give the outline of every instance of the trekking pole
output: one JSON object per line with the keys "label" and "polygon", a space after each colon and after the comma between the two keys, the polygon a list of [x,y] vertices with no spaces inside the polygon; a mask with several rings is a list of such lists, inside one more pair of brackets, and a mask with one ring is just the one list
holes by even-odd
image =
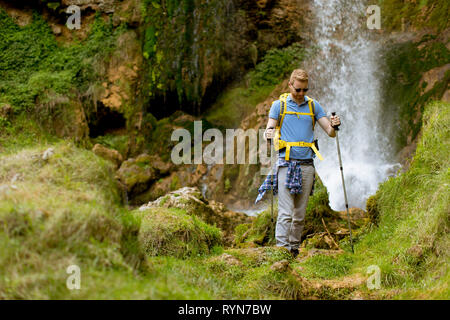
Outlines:
{"label": "trekking pole", "polygon": [[[354,253],[354,249],[353,245],[352,234],[350,218],[346,191],[344,179],[343,169],[341,157],[339,142],[338,136],[339,126],[331,126],[334,128],[336,135],[336,139],[337,149],[339,161],[341,175],[344,193],[345,202],[347,215],[348,224],[350,235],[350,239],[352,251],[352,253]],[[336,112],[332,112],[332,116],[336,116]]]}
{"label": "trekking pole", "polygon": [[[267,140],[268,144],[267,148],[268,147],[270,151],[270,156],[271,162],[270,160],[271,170],[271,187],[270,191],[271,199],[271,227],[273,228],[274,221],[273,214],[273,174],[272,155],[272,138],[268,139]],[[273,129],[273,127],[271,127],[267,129]]]}

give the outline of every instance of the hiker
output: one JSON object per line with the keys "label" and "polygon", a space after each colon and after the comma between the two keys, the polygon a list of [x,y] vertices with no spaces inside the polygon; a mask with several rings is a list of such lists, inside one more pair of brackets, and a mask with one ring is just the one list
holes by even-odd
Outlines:
{"label": "hiker", "polygon": [[275,232],[276,246],[288,248],[293,256],[297,256],[305,221],[306,209],[309,197],[312,193],[315,179],[315,171],[313,159],[316,155],[322,159],[314,140],[314,126],[317,121],[321,127],[331,138],[336,136],[334,128],[340,125],[340,120],[338,116],[332,116],[328,119],[321,105],[316,101],[305,95],[308,90],[308,74],[303,69],[297,69],[292,72],[289,83],[289,93],[281,94],[280,99],[273,102],[270,110],[268,123],[264,135],[266,139],[272,139],[275,150],[280,150],[274,170],[274,175],[269,174],[262,185],[258,190],[259,194],[256,202],[262,199],[266,191],[272,189],[271,185],[273,182],[273,194],[278,193],[278,215]]}

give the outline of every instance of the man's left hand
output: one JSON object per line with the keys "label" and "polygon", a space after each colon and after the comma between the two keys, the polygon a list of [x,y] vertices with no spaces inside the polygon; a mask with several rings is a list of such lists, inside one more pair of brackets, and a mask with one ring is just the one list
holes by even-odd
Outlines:
{"label": "man's left hand", "polygon": [[339,126],[341,124],[339,116],[335,115],[336,116],[331,116],[330,121],[331,119],[331,126],[334,127]]}

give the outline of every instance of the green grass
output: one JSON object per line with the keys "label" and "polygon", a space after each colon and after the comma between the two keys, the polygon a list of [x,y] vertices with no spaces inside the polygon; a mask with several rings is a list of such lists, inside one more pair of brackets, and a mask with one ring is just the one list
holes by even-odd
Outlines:
{"label": "green grass", "polygon": [[407,2],[400,0],[380,0],[377,2],[381,5],[382,19],[382,28],[385,28],[389,30],[401,30],[403,21],[406,25],[411,25],[419,29],[430,27],[438,31],[442,31],[449,27],[450,4],[446,1],[434,0],[422,0],[418,3],[416,2]]}
{"label": "green grass", "polygon": [[[166,209],[136,212],[123,207],[111,164],[87,150],[77,148],[71,141],[54,138],[29,118],[37,110],[40,117],[61,112],[58,108],[65,105],[79,93],[85,93],[98,81],[95,63],[108,57],[116,34],[111,25],[98,17],[87,40],[65,45],[58,44],[46,22],[35,13],[31,25],[20,27],[0,8],[0,103],[10,103],[15,111],[15,116],[8,120],[0,118],[0,274],[0,299],[300,299],[309,295],[309,289],[291,272],[277,272],[270,268],[276,262],[287,259],[292,266],[297,266],[287,252],[273,247],[244,248],[273,244],[273,231],[270,227],[270,211],[265,211],[251,224],[237,226],[236,231],[238,249],[222,248],[220,229],[180,210]],[[382,184],[370,206],[376,211],[376,225],[370,225],[355,240],[355,255],[349,254],[348,243],[342,242],[345,252],[337,256],[315,255],[301,264],[308,279],[337,279],[359,273],[365,274],[368,266],[377,264],[382,272],[382,288],[377,292],[377,296],[401,299],[449,299],[449,211],[450,156],[449,135],[450,105],[436,101],[424,108],[423,119],[414,128],[416,134],[422,126],[423,134],[410,170]],[[206,118],[214,125],[233,127],[305,58],[303,49],[299,45],[271,51],[247,78],[248,86],[239,86],[224,93]],[[387,80],[400,85],[392,90],[400,100],[409,122],[411,106],[421,106],[446,88],[439,84],[426,96],[418,98],[416,92],[421,73],[448,62],[448,50],[438,43],[429,43],[421,49],[410,43],[400,46],[389,62],[392,70],[397,70],[402,82],[395,78]],[[171,118],[158,121],[148,114],[144,122],[148,125],[150,150],[160,150],[165,161],[171,146],[160,142],[172,129]],[[306,219],[312,229],[322,227],[320,218],[331,214],[326,189],[319,185],[308,206]],[[67,267],[73,264],[80,265],[82,290],[69,291],[66,287]],[[94,140],[125,153],[126,136],[105,135]],[[55,149],[54,155],[48,160],[42,160],[42,153],[50,147]],[[236,265],[225,262],[221,254],[228,254],[238,261]],[[152,42],[150,29],[144,50],[150,50]],[[231,184],[239,172],[235,171],[228,176]],[[420,6],[429,5],[433,1],[421,1]],[[157,49],[152,59],[159,59]],[[170,11],[177,7],[172,0]],[[180,182],[173,180],[173,189]]]}
{"label": "green grass", "polygon": [[281,49],[275,48],[268,51],[265,55],[260,63],[256,65],[255,69],[249,72],[247,76],[250,86],[250,88],[254,88],[266,86],[272,86],[276,85],[287,76],[295,69],[299,67],[302,62],[307,56],[307,51],[300,43],[294,43],[288,47]]}
{"label": "green grass", "polygon": [[27,114],[20,114],[11,121],[13,122],[8,121],[8,123],[0,123],[0,154],[2,155],[13,154],[23,149],[23,148],[32,147],[36,145],[45,146],[60,140],[54,136],[49,134],[38,125],[35,121],[31,120]]}
{"label": "green grass", "polygon": [[353,264],[353,259],[350,253],[346,253],[335,256],[323,255],[321,254],[315,255],[307,260],[306,262],[300,265],[305,269],[301,274],[308,278],[331,279],[341,277],[349,274],[350,271]]}
{"label": "green grass", "polygon": [[[220,230],[206,224],[195,216],[190,216],[180,210],[154,212],[150,218],[145,211],[139,215],[135,212],[130,212],[122,207],[111,165],[91,152],[76,147],[68,141],[59,140],[51,143],[44,140],[46,144],[39,144],[35,140],[34,145],[8,146],[7,152],[1,154],[0,183],[0,268],[4,276],[0,281],[0,299],[145,299],[209,298],[212,294],[209,288],[208,276],[195,269],[198,264],[164,256],[174,252],[157,252],[160,256],[147,260],[143,239],[161,239],[164,234],[169,241],[164,248],[179,248],[179,256],[187,257],[187,253],[206,253],[215,254],[220,252]],[[81,291],[71,291],[66,288],[67,267],[73,263],[81,267]],[[54,155],[46,161],[40,158],[48,146],[54,147]],[[196,280],[205,282],[202,286],[195,284]],[[203,249],[202,240],[206,241]],[[18,175],[15,182],[11,180]]]}
{"label": "green grass", "polygon": [[98,143],[106,147],[116,150],[124,157],[127,153],[128,149],[128,145],[129,139],[128,135],[121,135],[107,134],[103,136],[99,136],[95,138],[91,139],[91,143],[94,144]]}
{"label": "green grass", "polygon": [[[208,254],[213,247],[222,245],[222,236],[221,231],[217,228],[207,224],[194,215],[189,215],[183,210],[175,208],[158,208],[144,211],[141,215],[141,226],[139,232],[139,240],[143,249],[147,255],[151,256],[164,255],[172,255],[181,258],[194,255]],[[139,214],[139,212],[135,212],[132,214]]]}
{"label": "green grass", "polygon": [[[6,277],[0,281],[0,297],[9,299],[50,298],[66,283],[58,280],[67,277],[65,270],[70,264],[88,265],[93,268],[129,269],[120,252],[122,226],[120,222],[121,211],[119,204],[119,197],[110,165],[89,151],[76,148],[69,142],[61,141],[50,144],[39,144],[35,141],[33,147],[28,146],[11,154],[2,154],[0,158],[2,165],[0,169],[0,234],[2,246],[0,257],[0,267]],[[54,155],[47,160],[42,160],[42,153],[50,146],[54,148]]]}
{"label": "green grass", "polygon": [[450,104],[442,102],[432,102],[425,107],[423,134],[409,170],[387,181],[380,186],[376,196],[378,215],[378,227],[374,227],[362,237],[355,247],[355,270],[365,273],[368,265],[378,265],[382,273],[382,293],[389,295],[391,290],[400,289],[397,298],[449,298],[448,284],[449,274],[448,265],[449,261],[448,248],[450,244],[448,215],[449,209],[450,159]]}
{"label": "green grass", "polygon": [[[318,254],[300,263],[294,261],[286,250],[272,247],[225,249],[221,247],[218,229],[181,210],[165,209],[140,212],[131,212],[122,207],[110,164],[89,151],[77,148],[69,141],[59,140],[51,141],[40,135],[38,128],[29,123],[25,128],[35,132],[38,143],[30,141],[22,145],[6,144],[0,159],[0,268],[5,276],[0,279],[0,298],[5,299],[304,299],[313,296],[332,299],[345,299],[355,290],[350,288],[332,289],[329,285],[317,290],[310,283],[331,279],[335,281],[358,274],[366,274],[367,266],[378,265],[381,270],[381,288],[374,293],[365,288],[357,289],[377,297],[404,299],[449,299],[448,249],[449,173],[449,132],[450,105],[439,101],[427,106],[424,116],[423,135],[413,162],[409,170],[381,185],[377,195],[378,225],[366,229],[355,244],[355,255],[347,251],[339,255],[331,256]],[[81,267],[81,290],[71,290],[66,287],[67,267],[73,263]],[[270,269],[272,264],[287,259],[292,269],[303,268],[300,274],[307,282],[291,271],[281,272]],[[266,226],[270,216],[266,213],[254,225],[255,230]],[[51,145],[56,151],[47,162],[39,157]],[[316,203],[322,203],[324,194],[318,189]],[[0,141],[5,142],[11,133],[1,132]],[[223,254],[231,255],[237,263],[228,263]],[[164,245],[149,247],[149,243]],[[15,182],[10,181],[18,174]]]}

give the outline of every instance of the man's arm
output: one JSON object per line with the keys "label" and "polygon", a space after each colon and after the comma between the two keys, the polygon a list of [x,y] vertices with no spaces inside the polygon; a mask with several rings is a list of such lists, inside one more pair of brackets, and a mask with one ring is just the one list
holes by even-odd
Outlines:
{"label": "man's arm", "polygon": [[318,120],[318,122],[322,129],[331,137],[335,137],[336,135],[336,133],[333,127],[333,126],[337,126],[340,125],[340,120],[339,116],[331,116],[331,122],[327,117],[323,117]]}

